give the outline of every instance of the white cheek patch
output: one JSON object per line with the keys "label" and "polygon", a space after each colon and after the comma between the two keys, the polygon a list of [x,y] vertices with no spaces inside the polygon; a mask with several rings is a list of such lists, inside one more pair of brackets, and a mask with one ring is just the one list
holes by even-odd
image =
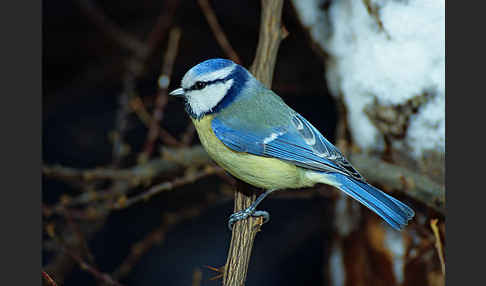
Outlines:
{"label": "white cheek patch", "polygon": [[187,100],[191,108],[193,113],[198,116],[204,113],[210,112],[224,97],[233,84],[233,78],[224,82],[218,83],[214,83],[207,86],[201,90],[195,90],[191,91],[186,94]]}

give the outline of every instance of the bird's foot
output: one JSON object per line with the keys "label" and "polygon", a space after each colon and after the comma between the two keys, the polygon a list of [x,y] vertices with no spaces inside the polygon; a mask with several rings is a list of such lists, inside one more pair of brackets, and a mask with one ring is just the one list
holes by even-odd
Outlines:
{"label": "bird's foot", "polygon": [[256,210],[251,206],[245,209],[234,213],[229,217],[228,224],[229,229],[232,230],[233,224],[240,220],[246,219],[250,216],[255,217],[263,217],[263,224],[269,221],[270,217],[269,213],[265,211],[260,211]]}

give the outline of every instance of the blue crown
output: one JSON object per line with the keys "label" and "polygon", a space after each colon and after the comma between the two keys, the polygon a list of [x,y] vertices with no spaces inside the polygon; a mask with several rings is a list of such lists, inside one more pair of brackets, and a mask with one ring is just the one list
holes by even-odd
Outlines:
{"label": "blue crown", "polygon": [[199,75],[225,68],[235,64],[233,61],[227,59],[217,58],[213,58],[215,59],[210,59],[202,62],[192,68],[192,72],[193,71],[195,75]]}

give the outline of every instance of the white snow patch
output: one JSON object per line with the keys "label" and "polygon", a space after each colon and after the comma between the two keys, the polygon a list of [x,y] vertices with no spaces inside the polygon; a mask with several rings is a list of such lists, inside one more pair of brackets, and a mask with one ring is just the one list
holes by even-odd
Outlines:
{"label": "white snow patch", "polygon": [[438,96],[421,108],[421,112],[411,118],[406,140],[408,146],[413,146],[416,148],[412,148],[413,155],[417,157],[421,156],[423,150],[440,150],[444,151],[445,147],[445,98]]}
{"label": "white snow patch", "polygon": [[332,248],[329,260],[331,280],[331,284],[334,286],[341,286],[345,285],[345,277],[343,257],[342,248],[340,244],[335,244]]}
{"label": "white snow patch", "polygon": [[405,250],[405,246],[403,237],[401,233],[391,229],[392,228],[386,228],[385,239],[385,246],[389,249],[392,254],[393,264],[393,268],[396,280],[399,284],[403,283],[404,277],[404,270]]}
{"label": "white snow patch", "polygon": [[335,227],[340,236],[344,237],[350,234],[356,228],[361,217],[358,203],[354,201],[346,195],[343,192],[337,200],[335,210]]}
{"label": "white snow patch", "polygon": [[349,0],[331,1],[327,14],[320,8],[326,0],[292,0],[301,21],[310,31],[311,36],[330,56],[326,71],[326,78],[331,92],[335,95],[342,94],[348,109],[350,128],[356,143],[364,149],[383,149],[383,142],[379,132],[364,113],[364,107],[375,100],[382,105],[394,105],[401,104],[413,97],[429,91],[434,97],[410,119],[410,125],[405,141],[415,157],[421,156],[423,150],[432,149],[443,153],[445,148],[445,0],[422,0],[394,1],[388,0],[372,1],[372,5],[376,5],[384,29],[381,30],[375,18],[370,15],[362,1]]}

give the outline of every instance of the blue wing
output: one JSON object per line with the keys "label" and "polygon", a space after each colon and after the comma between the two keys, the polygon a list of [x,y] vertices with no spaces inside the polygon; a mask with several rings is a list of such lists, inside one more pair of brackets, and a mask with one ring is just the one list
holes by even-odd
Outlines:
{"label": "blue wing", "polygon": [[276,126],[265,124],[254,126],[254,119],[241,120],[234,116],[227,120],[217,117],[212,120],[212,128],[215,134],[226,146],[235,151],[248,153],[256,155],[276,158],[287,161],[304,168],[327,173],[332,173],[337,183],[337,187],[375,212],[394,228],[399,230],[405,226],[414,215],[414,211],[404,204],[370,185],[363,178],[350,164],[339,151],[328,141],[306,120],[300,114],[290,112],[290,119],[281,121],[286,123]]}
{"label": "blue wing", "polygon": [[339,151],[339,150],[320,134],[318,130],[299,114],[294,112],[290,116],[289,120],[279,126],[272,126],[263,130],[260,128],[251,128],[246,122],[239,124],[234,119],[229,121],[216,117],[212,120],[212,128],[215,134],[226,146],[235,151],[244,152],[260,156],[272,157],[287,161],[304,168],[326,172],[338,172],[352,177],[359,180],[364,181],[364,179],[350,164]]}

